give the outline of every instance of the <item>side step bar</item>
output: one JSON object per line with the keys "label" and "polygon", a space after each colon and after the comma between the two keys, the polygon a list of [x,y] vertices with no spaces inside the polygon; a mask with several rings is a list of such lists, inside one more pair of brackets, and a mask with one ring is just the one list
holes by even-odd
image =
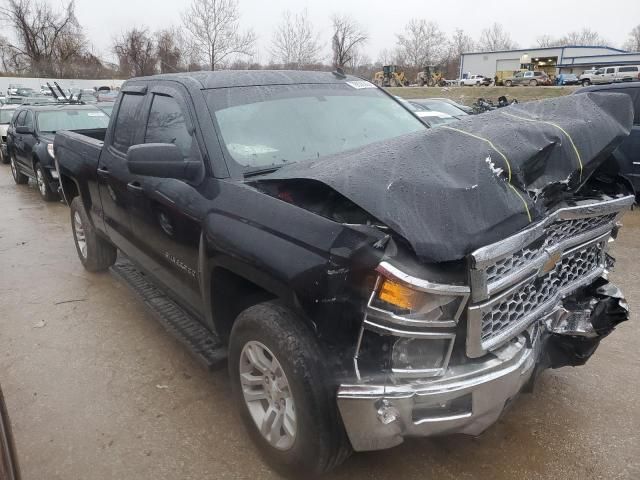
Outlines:
{"label": "side step bar", "polygon": [[191,315],[183,309],[152,283],[144,273],[137,268],[126,258],[119,255],[118,260],[110,269],[113,274],[129,286],[141,299],[145,305],[169,333],[176,337],[207,369],[214,370],[223,367],[227,357],[227,350],[218,337],[207,329]]}

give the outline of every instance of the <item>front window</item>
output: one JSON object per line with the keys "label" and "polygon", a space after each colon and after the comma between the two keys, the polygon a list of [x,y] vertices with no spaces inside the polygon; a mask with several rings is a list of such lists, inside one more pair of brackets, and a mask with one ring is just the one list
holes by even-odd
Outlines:
{"label": "front window", "polygon": [[69,130],[85,130],[106,128],[108,124],[109,118],[105,113],[99,110],[87,109],[61,109],[53,111],[42,111],[37,113],[38,131],[45,133],[54,133],[58,131]]}
{"label": "front window", "polygon": [[218,124],[222,139],[230,156],[248,171],[281,166],[285,164],[315,159],[425,129],[425,125],[398,103],[376,88],[370,88],[368,82],[353,83],[261,86],[215,89],[207,92],[207,100]]}

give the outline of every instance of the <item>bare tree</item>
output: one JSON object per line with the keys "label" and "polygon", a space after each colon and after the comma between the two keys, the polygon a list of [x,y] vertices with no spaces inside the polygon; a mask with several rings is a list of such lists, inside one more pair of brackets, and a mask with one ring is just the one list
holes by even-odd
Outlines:
{"label": "bare tree", "polygon": [[305,10],[298,14],[292,15],[290,11],[283,12],[282,21],[275,31],[273,35],[270,52],[275,62],[283,65],[287,67],[296,69],[316,63],[320,53],[320,47],[318,36],[308,18],[307,11]]}
{"label": "bare tree", "polygon": [[14,64],[28,64],[32,74],[39,76],[56,75],[56,66],[67,61],[71,58],[82,54],[85,47],[81,29],[75,15],[75,1],[71,0],[63,7],[61,12],[55,12],[48,3],[35,0],[7,0],[6,5],[0,9],[0,16],[8,26],[13,28],[16,38],[16,42],[5,42],[4,48]]}
{"label": "bare tree", "polygon": [[640,52],[640,24],[635,27],[632,30],[629,34],[629,40],[625,43],[623,48],[630,51],[635,52]]}
{"label": "bare tree", "polygon": [[121,35],[118,39],[114,40],[113,49],[119,60],[121,73],[127,76],[140,76],[151,75],[155,73],[157,64],[156,49],[153,38],[146,27],[134,27]]}
{"label": "bare tree", "polygon": [[405,59],[409,67],[420,69],[428,65],[435,65],[440,63],[444,54],[445,36],[436,22],[429,22],[424,19],[413,19],[405,26],[405,35],[397,35],[397,43],[398,49]]}
{"label": "bare tree", "polygon": [[476,49],[476,45],[472,38],[461,29],[457,29],[449,41],[448,44],[446,64],[444,69],[448,78],[451,77],[457,77],[459,73],[461,57],[463,53],[471,52]]}
{"label": "bare tree", "polygon": [[545,34],[544,35],[538,36],[536,39],[536,43],[539,48],[545,48],[558,46],[559,41],[551,36],[552,35]]}
{"label": "bare tree", "polygon": [[160,73],[169,73],[182,71],[186,68],[183,65],[186,60],[187,54],[184,40],[180,29],[176,28],[167,28],[155,32],[156,54],[159,64]]}
{"label": "bare tree", "polygon": [[498,23],[494,23],[492,26],[483,30],[480,38],[479,45],[480,49],[484,51],[488,51],[509,50],[517,47],[517,44],[513,41],[508,33],[504,29],[502,25]]}
{"label": "bare tree", "polygon": [[341,68],[345,68],[352,60],[358,46],[364,44],[369,37],[354,19],[346,15],[336,15],[332,16],[333,35],[332,37],[333,63],[334,67]]}
{"label": "bare tree", "polygon": [[202,61],[208,63],[211,70],[223,67],[236,56],[249,56],[253,54],[256,40],[255,34],[251,31],[241,32],[239,25],[240,16],[237,0],[193,0],[190,6],[182,15],[183,24],[190,37],[194,51]]}
{"label": "bare tree", "polygon": [[596,31],[584,27],[581,31],[577,31],[571,32],[562,37],[558,42],[558,45],[563,46],[569,45],[590,46],[603,45],[607,43],[605,39]]}

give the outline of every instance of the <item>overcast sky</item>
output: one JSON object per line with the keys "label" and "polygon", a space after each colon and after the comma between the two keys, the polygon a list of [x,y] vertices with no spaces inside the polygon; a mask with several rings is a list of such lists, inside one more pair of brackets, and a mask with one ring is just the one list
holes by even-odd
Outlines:
{"label": "overcast sky", "polygon": [[[426,0],[239,0],[242,28],[252,28],[258,36],[259,48],[258,61],[269,62],[268,48],[274,26],[279,22],[282,12],[288,9],[295,13],[306,8],[324,44],[327,60],[330,52],[330,14],[337,12],[350,14],[360,22],[369,34],[370,39],[364,50],[375,62],[381,49],[394,47],[397,34],[413,16],[437,22],[446,33],[462,28],[476,40],[483,29],[494,22],[500,22],[522,48],[534,46],[536,37],[545,34],[556,36],[585,27],[597,30],[612,46],[619,47],[625,42],[631,29],[640,23],[640,0]],[[191,0],[110,0],[104,4],[93,0],[76,0],[78,18],[100,56],[112,59],[110,46],[114,36],[136,25],[145,25],[153,30],[180,23],[180,14]]]}

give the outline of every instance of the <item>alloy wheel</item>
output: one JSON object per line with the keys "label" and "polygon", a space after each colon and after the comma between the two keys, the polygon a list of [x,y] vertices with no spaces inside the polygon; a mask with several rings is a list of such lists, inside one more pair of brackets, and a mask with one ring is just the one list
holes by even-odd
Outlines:
{"label": "alloy wheel", "polygon": [[47,194],[47,190],[46,181],[43,174],[42,170],[39,166],[36,170],[36,174],[38,187],[40,192],[42,196],[46,196]]}
{"label": "alloy wheel", "polygon": [[81,254],[83,259],[87,259],[87,246],[86,237],[82,221],[80,214],[76,211],[73,217],[73,226],[75,234],[76,242],[78,249]]}
{"label": "alloy wheel", "polygon": [[262,343],[255,341],[250,341],[245,344],[240,356],[240,381],[245,402],[251,416],[261,434],[271,446],[279,450],[288,450],[293,446],[297,431],[297,423],[294,399],[286,376],[279,362],[272,352]]}
{"label": "alloy wheel", "polygon": [[17,170],[13,156],[12,156],[10,160],[10,165],[12,174],[15,180],[16,178],[17,180]]}

